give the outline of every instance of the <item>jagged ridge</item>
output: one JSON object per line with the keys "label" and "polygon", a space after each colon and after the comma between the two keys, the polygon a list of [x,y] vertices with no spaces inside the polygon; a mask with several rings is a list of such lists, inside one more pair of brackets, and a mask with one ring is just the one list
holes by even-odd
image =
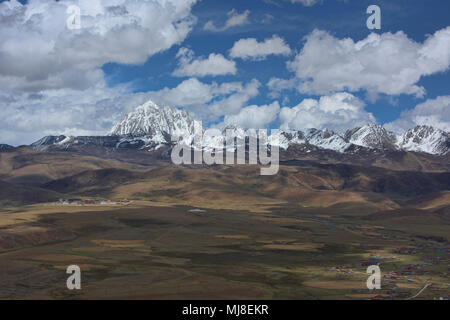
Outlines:
{"label": "jagged ridge", "polygon": [[[175,140],[192,145],[195,135],[201,132],[201,123],[196,121],[187,111],[170,107],[160,107],[151,101],[149,101],[134,110],[117,123],[105,137],[82,137],[48,136],[32,144],[33,147],[39,147],[55,145],[67,146],[72,145],[95,145],[118,148],[155,150],[164,145],[172,145],[172,137],[180,137]],[[348,130],[342,134],[328,130],[308,129],[304,131],[296,130],[277,131],[268,138],[271,144],[277,144],[283,149],[288,149],[290,145],[311,145],[322,149],[331,150],[342,153],[355,152],[355,146],[362,147],[370,150],[387,151],[399,150],[421,152],[438,155],[448,154],[450,150],[450,133],[428,126],[418,126],[400,135],[396,135],[377,124],[371,123],[364,126]],[[219,148],[223,140],[212,138],[203,141],[203,148]],[[231,125],[222,130],[225,137],[227,129],[232,129],[241,140],[245,134],[244,129]]]}

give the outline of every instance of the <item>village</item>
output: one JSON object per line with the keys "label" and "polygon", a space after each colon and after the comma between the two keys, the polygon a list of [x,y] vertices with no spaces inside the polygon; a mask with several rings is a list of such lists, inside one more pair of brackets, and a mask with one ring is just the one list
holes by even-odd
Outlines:
{"label": "village", "polygon": [[133,202],[127,199],[113,199],[115,200],[107,199],[101,199],[91,198],[87,199],[71,198],[60,198],[57,204],[67,206],[124,206],[129,205]]}
{"label": "village", "polygon": [[[384,257],[377,254],[372,254],[368,257],[359,261],[353,266],[349,264],[330,268],[331,270],[337,272],[345,278],[349,278],[356,274],[364,274],[364,272],[356,271],[371,265],[378,265],[383,271],[383,265],[391,263],[395,263],[395,270],[382,272],[381,288],[380,292],[369,299],[373,300],[411,299],[411,288],[419,288],[417,293],[414,297],[421,295],[425,290],[433,294],[435,300],[450,300],[449,284],[437,283],[436,279],[442,276],[446,276],[450,269],[448,262],[450,255],[450,246],[441,247],[429,242],[419,244],[414,247],[401,247],[393,249],[393,253],[403,256],[409,256],[418,255],[422,263],[408,264],[402,264],[403,259],[398,256]],[[354,289],[353,294],[365,294],[374,292],[368,289]],[[390,265],[389,269],[393,269]]]}

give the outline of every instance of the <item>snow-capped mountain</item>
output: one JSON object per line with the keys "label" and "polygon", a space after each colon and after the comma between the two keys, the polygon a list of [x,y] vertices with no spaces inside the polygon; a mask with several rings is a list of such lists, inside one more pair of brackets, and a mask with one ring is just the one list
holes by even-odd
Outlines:
{"label": "snow-capped mountain", "polygon": [[333,150],[339,152],[344,152],[351,145],[345,141],[343,137],[336,133],[328,130],[309,129],[304,132],[295,130],[281,131],[276,133],[269,138],[269,142],[275,145],[277,140],[279,147],[286,150],[290,145],[294,145],[309,144],[324,149]]}
{"label": "snow-capped mountain", "polygon": [[304,133],[301,131],[297,131],[293,130],[283,131],[279,130],[271,135],[268,140],[271,145],[277,145],[282,149],[287,150],[290,145],[297,144],[304,144],[307,142],[305,138]]}
{"label": "snow-capped mountain", "polygon": [[143,138],[147,144],[151,142],[156,144],[167,143],[171,143],[172,137],[181,137],[183,141],[189,144],[192,142],[195,134],[201,132],[201,124],[192,118],[189,113],[184,110],[168,107],[160,107],[150,100],[144,104],[138,107],[132,112],[128,114],[118,123],[114,126],[108,134],[110,136],[125,136]]}
{"label": "snow-capped mountain", "polygon": [[338,134],[332,131],[326,130],[309,129],[306,133],[306,138],[309,144],[319,147],[319,148],[332,150],[340,152],[345,152],[345,150],[349,148],[351,144],[349,143],[342,137]]}
{"label": "snow-capped mountain", "polygon": [[[278,141],[278,145],[285,150],[291,145],[308,144],[324,149],[345,153],[352,146],[358,146],[374,150],[390,151],[397,150],[420,152],[439,155],[444,155],[450,152],[450,133],[428,126],[419,126],[406,132],[403,135],[397,136],[380,125],[372,123],[346,131],[343,135],[327,130],[308,129],[304,132],[291,130],[287,131],[280,131],[273,137],[268,140],[271,142]],[[274,139],[275,137],[279,140]]]}
{"label": "snow-capped mountain", "polygon": [[67,137],[63,135],[59,135],[61,136],[47,136],[31,144],[31,146],[36,147],[38,147],[52,145],[59,143],[62,141],[64,141]]}
{"label": "snow-capped mountain", "polygon": [[370,123],[362,127],[352,129],[347,131],[344,136],[345,140],[352,144],[365,147],[372,149],[389,150],[394,150],[397,140],[396,135],[392,132],[388,131],[382,126],[374,123]]}
{"label": "snow-capped mountain", "polygon": [[450,134],[439,129],[436,129],[430,126],[418,126],[413,129],[411,129],[404,133],[399,139],[397,144],[399,148],[408,151],[412,151],[428,153],[433,154],[447,154],[450,150]]}
{"label": "snow-capped mountain", "polygon": [[[201,147],[205,149],[222,147],[228,131],[237,137],[236,142],[227,142],[227,148],[236,148],[238,144],[245,144],[249,132],[235,125],[230,125],[217,132],[223,135],[219,137],[200,137],[204,132],[201,123],[197,121],[186,111],[170,107],[161,107],[149,100],[127,115],[111,129],[107,136],[99,137],[82,137],[48,136],[32,144],[33,147],[46,148],[50,146],[56,146],[62,148],[84,145],[107,147],[122,149],[134,149],[155,150],[165,145],[171,145],[178,142],[190,145],[201,140]],[[448,154],[450,149],[450,133],[428,126],[419,126],[406,132],[402,135],[397,136],[380,125],[372,123],[364,126],[348,130],[341,134],[329,130],[307,129],[303,131],[297,130],[278,130],[267,139],[271,145],[278,145],[282,150],[286,150],[292,145],[304,145],[306,151],[315,148],[335,151],[341,153],[354,153],[360,150],[373,150],[379,152],[399,150],[421,152],[440,155]],[[178,137],[175,141],[171,141],[174,137]]]}
{"label": "snow-capped mountain", "polygon": [[176,141],[191,144],[196,134],[202,134],[201,123],[193,119],[189,113],[184,110],[168,107],[160,107],[150,100],[122,118],[123,119],[115,125],[106,136],[91,137],[57,136],[47,136],[30,145],[35,148],[46,149],[53,146],[67,149],[74,146],[90,146],[111,147],[119,149],[139,149],[154,150],[159,148],[164,145],[169,145],[173,143],[172,138],[176,139]]}

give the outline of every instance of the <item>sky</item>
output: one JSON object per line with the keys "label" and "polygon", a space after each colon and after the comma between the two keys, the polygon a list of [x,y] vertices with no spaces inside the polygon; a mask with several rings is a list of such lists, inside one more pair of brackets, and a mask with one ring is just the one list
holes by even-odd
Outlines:
{"label": "sky", "polygon": [[[276,128],[299,130],[308,128],[327,129],[339,132],[375,121],[398,134],[417,125],[431,125],[450,132],[450,1],[436,0],[141,0],[53,0],[0,1],[0,142],[14,145],[29,144],[46,135],[103,135],[127,113],[146,101],[186,109],[206,127],[223,127],[234,124],[247,128]],[[369,5],[378,5],[381,11],[381,29],[368,29],[366,22],[371,15],[366,12]],[[79,29],[69,23],[77,22],[76,7],[80,10]]]}

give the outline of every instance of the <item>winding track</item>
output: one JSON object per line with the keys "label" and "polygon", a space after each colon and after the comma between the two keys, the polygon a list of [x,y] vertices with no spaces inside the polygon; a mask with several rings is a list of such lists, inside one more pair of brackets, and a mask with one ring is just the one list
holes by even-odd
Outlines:
{"label": "winding track", "polygon": [[431,285],[430,283],[427,283],[417,294],[411,297],[406,299],[407,300],[411,300],[419,296],[427,287]]}

